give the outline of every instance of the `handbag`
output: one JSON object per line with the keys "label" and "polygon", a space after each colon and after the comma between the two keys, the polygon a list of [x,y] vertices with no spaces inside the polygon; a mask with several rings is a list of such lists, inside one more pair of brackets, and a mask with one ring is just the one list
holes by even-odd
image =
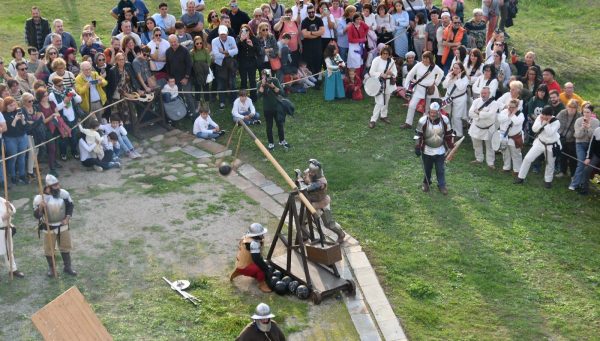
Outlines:
{"label": "handbag", "polygon": [[279,57],[272,57],[274,58],[269,57],[269,61],[271,68],[272,71],[278,71],[280,68],[281,70],[281,61]]}
{"label": "handbag", "polygon": [[211,83],[214,79],[215,78],[211,68],[209,66],[208,73],[206,79],[206,84],[207,84]]}
{"label": "handbag", "polygon": [[523,147],[523,135],[520,133],[517,134],[513,136],[510,136],[511,139],[513,139],[515,146],[515,148],[520,149]]}
{"label": "handbag", "polygon": [[435,92],[435,84],[431,84],[433,85],[427,87],[426,90],[427,95],[433,95]]}

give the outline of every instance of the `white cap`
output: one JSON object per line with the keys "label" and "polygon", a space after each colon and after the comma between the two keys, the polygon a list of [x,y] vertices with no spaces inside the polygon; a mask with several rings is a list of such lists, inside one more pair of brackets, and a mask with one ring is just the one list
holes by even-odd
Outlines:
{"label": "white cap", "polygon": [[47,174],[47,175],[45,179],[46,186],[51,186],[56,184],[60,182],[59,181],[56,177],[51,174]]}
{"label": "white cap", "polygon": [[433,110],[438,111],[440,109],[440,105],[436,102],[432,102],[430,105],[430,109]]}
{"label": "white cap", "polygon": [[446,17],[444,16],[451,17],[450,13],[448,12],[443,12],[441,15],[441,17]]}
{"label": "white cap", "polygon": [[218,33],[219,35],[222,34],[228,34],[228,28],[224,25],[220,25],[218,29]]}

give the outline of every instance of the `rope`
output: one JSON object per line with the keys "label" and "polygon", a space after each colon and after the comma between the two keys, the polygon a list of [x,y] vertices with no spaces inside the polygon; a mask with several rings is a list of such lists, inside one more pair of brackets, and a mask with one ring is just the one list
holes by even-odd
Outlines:
{"label": "rope", "polygon": [[[24,154],[30,151],[45,145],[61,137],[62,136],[55,136],[43,142],[38,145],[35,145],[26,149],[22,151],[5,158],[5,160],[10,160],[8,159],[14,158],[22,154]],[[90,112],[82,121],[81,119],[81,123],[85,122],[86,120],[96,113],[104,110],[120,103],[128,99],[123,98],[100,109]]]}

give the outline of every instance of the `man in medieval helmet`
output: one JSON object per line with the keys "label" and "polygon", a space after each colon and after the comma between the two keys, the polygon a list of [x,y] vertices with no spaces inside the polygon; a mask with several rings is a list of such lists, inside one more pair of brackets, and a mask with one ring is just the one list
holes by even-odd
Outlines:
{"label": "man in medieval helmet", "polygon": [[35,196],[33,202],[34,216],[40,220],[39,229],[44,235],[44,251],[48,264],[49,270],[47,274],[50,278],[56,274],[53,265],[54,250],[57,243],[62,257],[64,266],[63,272],[75,277],[78,273],[72,268],[70,252],[72,248],[69,224],[73,212],[74,206],[73,202],[68,191],[61,189],[59,181],[55,176],[48,174],[45,179],[45,184],[43,198],[40,194]]}
{"label": "man in medieval helmet", "polygon": [[333,218],[330,205],[331,199],[327,192],[327,181],[324,175],[322,165],[317,159],[310,159],[308,168],[303,173],[298,169],[295,170],[298,182],[302,190],[306,190],[307,198],[311,203],[315,209],[323,211],[322,212],[321,218],[325,227],[337,234],[337,243],[342,243],[344,240],[345,234]]}
{"label": "man in medieval helmet", "polygon": [[275,321],[271,320],[276,316],[272,314],[268,305],[264,303],[261,303],[256,306],[255,312],[251,317],[253,321],[247,325],[236,339],[236,341],[254,341],[261,340],[282,341],[286,340],[285,336]]}
{"label": "man in medieval helmet", "polygon": [[236,258],[236,268],[230,276],[230,281],[239,276],[243,275],[255,278],[258,282],[258,288],[263,292],[268,293],[272,291],[269,287],[265,280],[269,271],[268,267],[261,254],[264,244],[264,237],[268,230],[258,223],[252,223],[239,244],[239,249]]}

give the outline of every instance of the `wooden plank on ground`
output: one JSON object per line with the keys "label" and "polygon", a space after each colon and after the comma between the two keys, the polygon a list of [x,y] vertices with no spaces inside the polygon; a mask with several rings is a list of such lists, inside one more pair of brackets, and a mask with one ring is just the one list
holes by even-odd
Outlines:
{"label": "wooden plank on ground", "polygon": [[33,323],[45,340],[59,340],[63,341],[78,340],[92,341],[93,340],[103,341],[114,340],[108,332],[91,308],[91,307],[79,290],[73,286],[55,299],[39,310],[31,317]]}

